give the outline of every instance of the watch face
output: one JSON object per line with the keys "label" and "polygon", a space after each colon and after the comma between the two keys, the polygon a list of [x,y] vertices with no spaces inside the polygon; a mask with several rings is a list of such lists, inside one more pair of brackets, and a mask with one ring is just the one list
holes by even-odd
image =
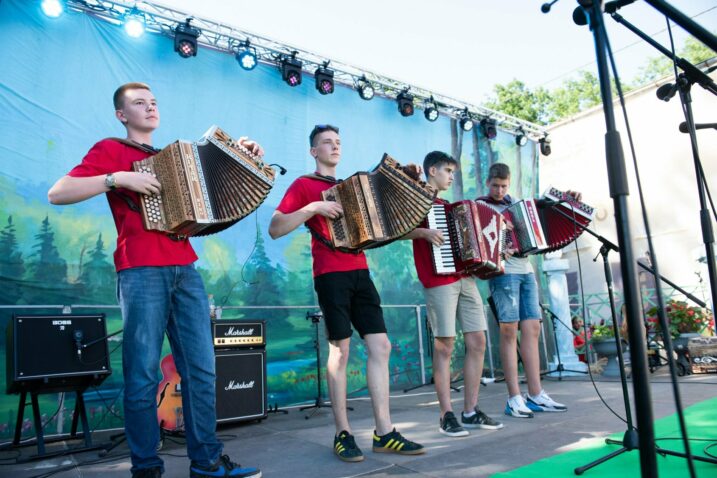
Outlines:
{"label": "watch face", "polygon": [[113,189],[115,188],[115,178],[112,174],[108,174],[105,179],[105,184],[108,188]]}

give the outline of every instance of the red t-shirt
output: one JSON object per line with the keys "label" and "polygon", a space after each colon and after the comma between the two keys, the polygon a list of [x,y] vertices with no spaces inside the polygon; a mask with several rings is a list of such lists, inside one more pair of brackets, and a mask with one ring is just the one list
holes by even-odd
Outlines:
{"label": "red t-shirt", "polygon": [[[325,273],[368,269],[367,261],[364,253],[355,254],[342,252],[331,249],[312,235],[311,248],[313,263],[313,276],[316,277]],[[290,214],[315,201],[323,201],[321,193],[333,186],[331,183],[316,179],[302,177],[295,180],[287,190],[277,209],[280,213]],[[330,239],[330,234],[326,220],[323,216],[315,215],[305,223],[326,238]]]}
{"label": "red t-shirt", "polygon": [[[458,273],[449,275],[439,275],[435,273],[432,258],[432,244],[423,239],[413,239],[413,252],[415,265],[418,277],[424,288],[431,288],[451,284],[461,279],[463,275]],[[433,204],[447,204],[448,202],[442,199],[436,198]],[[421,228],[428,228],[427,218],[417,227]]]}
{"label": "red t-shirt", "polygon": [[[141,214],[130,209],[126,201],[119,195],[107,192],[107,197],[118,233],[116,249],[114,253],[114,259],[116,270],[145,266],[158,266],[187,265],[196,261],[197,257],[188,239],[176,241],[164,233],[144,230]],[[94,145],[80,163],[67,174],[73,177],[89,177],[122,171],[132,171],[132,162],[144,159],[150,154],[116,141],[105,139]],[[140,203],[139,193],[123,189],[117,190],[131,197],[138,206]]]}

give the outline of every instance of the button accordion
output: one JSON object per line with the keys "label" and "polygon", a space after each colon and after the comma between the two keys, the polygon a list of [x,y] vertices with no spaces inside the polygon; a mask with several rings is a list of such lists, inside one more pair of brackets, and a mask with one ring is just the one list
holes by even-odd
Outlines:
{"label": "button accordion", "polygon": [[231,226],[252,212],[265,200],[274,183],[274,170],[219,128],[213,125],[199,142],[175,141],[155,155],[133,163],[133,170],[155,175],[162,187],[160,195],[142,195],[140,207],[145,229],[186,236],[201,236],[215,233]]}
{"label": "button accordion", "polygon": [[513,223],[513,230],[506,233],[506,247],[517,249],[520,255],[545,253],[561,249],[576,240],[590,223],[594,215],[594,208],[555,188],[549,187],[541,199],[530,199],[518,201],[505,210],[504,215]]}
{"label": "button accordion", "polygon": [[445,241],[441,246],[432,245],[432,260],[436,274],[443,275],[462,273],[474,275],[480,278],[487,278],[500,274],[504,271],[502,256],[504,220],[502,215],[486,204],[467,200],[447,204],[433,204],[427,218],[428,228],[442,231]]}
{"label": "button accordion", "polygon": [[413,177],[405,171],[401,165],[386,153],[374,171],[357,173],[322,193],[323,200],[334,201],[340,204],[345,214],[337,220],[327,219],[332,244],[336,249],[344,251],[355,251],[383,246],[413,230],[426,216],[431,207],[436,191],[433,187]]}

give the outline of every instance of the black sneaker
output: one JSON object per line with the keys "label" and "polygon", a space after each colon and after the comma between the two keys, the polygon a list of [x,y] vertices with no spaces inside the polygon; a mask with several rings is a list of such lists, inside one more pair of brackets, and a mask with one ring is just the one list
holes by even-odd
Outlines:
{"label": "black sneaker", "polygon": [[504,427],[502,423],[495,420],[488,416],[476,407],[475,410],[475,414],[470,417],[465,416],[464,412],[461,413],[461,422],[465,428],[476,428],[494,430],[500,429]]}
{"label": "black sneaker", "polygon": [[142,469],[132,472],[132,478],[161,478],[162,475],[160,467],[154,467],[150,468]]}
{"label": "black sneaker", "polygon": [[190,478],[213,478],[222,477],[245,478],[261,478],[262,472],[256,468],[246,468],[237,463],[232,462],[227,455],[222,455],[212,466],[204,467],[194,464],[190,464]]}
{"label": "black sneaker", "polygon": [[458,422],[453,412],[449,411],[444,414],[443,419],[439,419],[439,432],[448,436],[455,437],[459,437],[468,436],[469,432],[462,427]]}
{"label": "black sneaker", "polygon": [[355,442],[354,436],[343,429],[334,439],[334,452],[339,459],[346,462],[357,462],[365,460],[362,452],[358,447]]}
{"label": "black sneaker", "polygon": [[421,445],[405,438],[394,428],[392,432],[382,436],[378,436],[374,430],[373,437],[373,451],[381,453],[394,453],[406,455],[416,455],[425,453],[425,448]]}

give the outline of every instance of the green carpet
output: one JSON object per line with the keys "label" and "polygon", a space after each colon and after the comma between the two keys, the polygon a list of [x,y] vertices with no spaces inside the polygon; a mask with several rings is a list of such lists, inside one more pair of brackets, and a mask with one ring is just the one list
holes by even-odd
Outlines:
{"label": "green carpet", "polygon": [[[492,475],[492,478],[542,478],[575,477],[573,470],[618,449],[620,445],[606,445],[603,438],[589,441],[579,449],[546,458],[529,465],[506,472]],[[694,441],[695,438],[717,440],[717,397],[697,404],[685,409],[685,418],[690,439],[690,447],[694,456],[706,456],[702,450],[711,442],[703,441]],[[639,450],[634,450],[623,454],[585,472],[582,476],[587,478],[618,477],[640,477]],[[676,414],[655,421],[655,434],[658,446],[667,450],[684,452],[684,448],[681,440],[659,440],[659,438],[680,437],[679,426]],[[672,456],[664,457],[658,454],[657,458],[659,477],[664,478],[673,478],[690,477],[686,459]],[[717,478],[717,465],[695,461],[697,478]],[[717,455],[717,445],[708,450],[712,455]],[[616,439],[622,439],[624,431],[610,437]]]}

